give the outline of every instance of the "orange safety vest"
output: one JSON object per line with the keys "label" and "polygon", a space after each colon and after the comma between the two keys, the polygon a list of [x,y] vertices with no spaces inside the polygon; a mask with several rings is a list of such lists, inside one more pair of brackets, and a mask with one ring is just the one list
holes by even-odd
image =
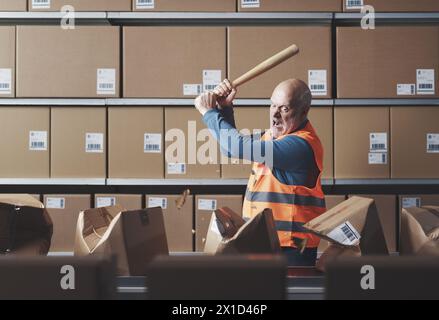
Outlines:
{"label": "orange safety vest", "polygon": [[[307,241],[306,248],[316,248],[319,244],[319,238],[303,229],[303,224],[317,217],[326,211],[325,200],[321,185],[321,178],[323,167],[323,148],[321,142],[309,121],[305,127],[298,131],[277,138],[282,139],[288,136],[294,135],[303,139],[311,146],[319,172],[318,178],[316,184],[313,188],[297,185],[287,185],[279,182],[273,174],[270,168],[261,163],[254,163],[252,171],[247,187],[243,208],[243,217],[250,218],[269,207],[273,213],[280,242],[282,247],[292,247],[297,248],[294,238]],[[271,132],[269,132],[261,138],[265,141],[271,139]]]}

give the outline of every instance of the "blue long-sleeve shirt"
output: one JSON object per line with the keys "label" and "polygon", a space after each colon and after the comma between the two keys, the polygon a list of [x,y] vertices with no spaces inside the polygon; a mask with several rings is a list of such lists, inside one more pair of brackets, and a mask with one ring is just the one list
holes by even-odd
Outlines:
{"label": "blue long-sleeve shirt", "polygon": [[[313,150],[305,140],[297,136],[289,136],[279,140],[262,141],[259,136],[241,135],[236,128],[233,113],[233,108],[225,108],[220,110],[212,109],[205,113],[203,120],[206,125],[219,143],[222,154],[233,158],[249,160],[253,162],[264,163],[268,148],[272,149],[272,163],[269,165],[275,178],[280,182],[287,185],[301,185],[309,187],[313,187],[318,177],[319,171],[315,162]],[[301,129],[307,124],[308,120],[306,120],[297,130]]]}

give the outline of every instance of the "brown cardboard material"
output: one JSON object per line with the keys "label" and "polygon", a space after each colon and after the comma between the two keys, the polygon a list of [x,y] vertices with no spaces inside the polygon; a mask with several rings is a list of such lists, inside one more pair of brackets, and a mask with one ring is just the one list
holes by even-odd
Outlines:
{"label": "brown cardboard material", "polygon": [[153,5],[145,6],[137,6],[138,0],[133,0],[133,11],[158,11],[181,12],[236,12],[236,0],[220,0],[222,1],[214,0],[187,0],[183,1],[179,0],[154,0]]}
{"label": "brown cardboard material", "polygon": [[428,206],[439,206],[439,195],[435,194],[413,194],[409,195],[399,195],[399,208],[400,212],[405,208],[415,207]]}
{"label": "brown cardboard material", "polygon": [[95,194],[94,201],[94,208],[104,207],[117,205],[122,207],[125,210],[138,210],[142,209],[142,195],[130,194]]}
{"label": "brown cardboard material", "polygon": [[[82,107],[53,107],[51,111],[51,130],[52,134],[51,145],[51,178],[106,178],[106,149],[105,145],[106,135],[106,112],[105,108]],[[87,152],[86,144],[102,144],[100,152]],[[99,134],[99,137],[103,137],[103,141],[90,142],[90,134]],[[92,148],[87,151],[99,151]]]}
{"label": "brown cardboard material", "polygon": [[28,0],[29,11],[60,11],[64,6],[68,5],[74,7],[75,11],[131,11],[131,0],[50,0],[48,6],[33,6],[33,0]]}
{"label": "brown cardboard material", "polygon": [[225,207],[229,208],[236,213],[241,214],[242,212],[242,195],[196,195],[195,200],[195,208],[196,240],[196,251],[203,251],[205,246],[206,239],[210,222],[212,213],[218,208]]}
{"label": "brown cardboard material", "polygon": [[[391,178],[439,178],[439,153],[432,153],[427,151],[427,143],[429,134],[439,134],[439,124],[437,120],[439,117],[439,110],[435,107],[392,107],[390,112],[391,116],[392,157],[391,174]],[[437,141],[435,149],[439,148]]]}
{"label": "brown cardboard material", "polygon": [[257,11],[268,12],[283,12],[287,11],[294,12],[341,12],[341,0],[315,0],[311,1],[307,0],[259,0],[259,5],[252,7],[245,7],[246,2],[242,0],[238,0],[238,11],[247,12]]}
{"label": "brown cardboard material", "polygon": [[318,136],[322,143],[323,147],[323,168],[322,179],[334,178],[334,146],[333,111],[332,107],[311,107],[308,117],[312,125],[316,131]]}
{"label": "brown cardboard material", "polygon": [[[203,85],[203,78],[210,91],[226,76],[226,31],[224,27],[188,27],[123,27],[123,79],[124,97],[151,98],[155,97],[162,98],[183,98],[194,97],[198,94],[197,85]],[[208,73],[204,77],[205,70],[214,70],[214,74]],[[186,85],[195,90],[184,90]]]}
{"label": "brown cardboard material", "polygon": [[[334,147],[335,179],[374,178],[390,178],[390,162],[389,158],[390,152],[390,134],[389,107],[336,107],[334,113],[334,126],[335,130],[334,139]],[[377,133],[387,133],[387,152],[371,152],[371,135]],[[379,164],[368,157],[378,156]],[[385,163],[383,163],[383,157],[387,157]]]}
{"label": "brown cardboard material", "polygon": [[[15,47],[16,43],[15,36],[15,26],[1,26],[0,29],[0,98],[6,98],[15,97]],[[0,10],[1,8],[1,1],[0,3]]]}
{"label": "brown cardboard material", "polygon": [[[346,196],[344,195],[325,195],[326,210],[330,210],[331,209],[342,202],[346,200]],[[318,252],[322,253],[323,252],[327,249],[330,244],[328,241],[321,239],[318,249]]]}
{"label": "brown cardboard material", "polygon": [[[194,107],[167,107],[165,110],[165,132],[169,134],[169,139],[165,143],[165,177],[169,179],[208,178],[213,179],[220,178],[220,153],[217,142],[211,135],[203,122],[200,114]],[[206,133],[209,138],[203,141],[194,141],[199,133]],[[201,157],[197,156],[198,150],[202,155],[206,154],[207,165],[200,163]],[[177,157],[180,155],[183,159],[174,159],[166,157],[167,153]],[[212,152],[202,152],[204,147],[212,146]],[[184,146],[180,143],[184,139],[185,143],[185,149],[183,155],[183,147],[177,149],[177,146]],[[178,170],[173,170],[175,163],[178,163]],[[172,135],[172,131],[176,133],[176,137]],[[175,149],[179,152],[174,154]]]}
{"label": "brown cardboard material", "polygon": [[[33,107],[4,107],[0,108],[0,144],[2,147],[2,156],[0,159],[0,178],[49,178],[50,124],[50,109],[47,107]],[[41,138],[36,140],[32,137],[38,137],[41,133]],[[41,143],[46,145],[37,145]],[[31,145],[32,141],[35,144]]]}
{"label": "brown cardboard material", "polygon": [[[439,62],[439,27],[426,25],[420,26],[381,26],[373,30],[364,30],[358,27],[337,27],[337,98],[439,98],[438,82]],[[434,94],[420,94],[416,87],[418,69],[427,69],[434,70],[434,84],[435,90]],[[409,86],[407,90],[401,90],[398,96],[398,85],[414,85],[413,93]]]}
{"label": "brown cardboard material", "polygon": [[[164,113],[163,108],[155,107],[109,107],[108,112],[109,156],[108,154],[109,178],[142,178],[159,179],[164,178]],[[148,134],[149,140],[144,136]]]}
{"label": "brown cardboard material", "polygon": [[314,95],[315,99],[332,97],[332,78],[331,59],[332,51],[331,30],[329,26],[305,26],[279,27],[254,26],[250,27],[228,27],[228,77],[232,80],[243,74],[261,62],[294,43],[300,48],[299,54],[243,86],[238,89],[238,98],[270,98],[275,86],[281,82],[290,78],[297,78],[309,83],[309,70],[326,70],[327,89],[324,95]]}
{"label": "brown cardboard material", "polygon": [[91,199],[90,195],[82,195],[48,194],[43,197],[44,204],[53,222],[54,229],[50,251],[53,252],[73,252],[74,246],[76,224],[78,218],[79,212],[91,208]]}
{"label": "brown cardboard material", "polygon": [[119,42],[120,38],[119,27],[107,26],[78,26],[73,30],[64,30],[58,26],[17,26],[17,73],[16,96],[23,98],[41,97],[60,98],[94,98],[119,97],[119,59],[120,53]]}
{"label": "brown cardboard material", "polygon": [[194,218],[193,203],[193,195],[188,196],[179,210],[177,206],[177,200],[181,197],[178,195],[146,195],[145,198],[146,202],[145,203],[146,207],[154,207],[160,205],[162,208],[165,226],[169,249],[170,252],[193,252],[193,222]]}
{"label": "brown cardboard material", "polygon": [[[240,107],[234,107],[234,115],[236,127],[244,135],[253,134],[254,130],[259,130],[263,132],[269,129],[269,107],[251,107],[244,106]],[[222,155],[221,177],[227,179],[247,178],[250,176],[251,164],[247,161],[236,159],[231,159]]]}
{"label": "brown cardboard material", "polygon": [[0,0],[0,11],[26,11],[27,9],[27,0]]}
{"label": "brown cardboard material", "polygon": [[[382,225],[387,246],[390,252],[397,252],[397,225],[398,217],[397,200],[395,195],[359,195],[362,197],[370,198],[374,200],[376,205],[378,214]],[[353,197],[350,194],[349,197]]]}
{"label": "brown cardboard material", "polygon": [[[366,5],[373,6],[375,12],[435,12],[439,11],[439,3],[435,0],[415,0],[417,1],[409,0],[363,0],[363,4]],[[352,9],[347,6],[347,0],[343,0],[343,12],[353,12],[360,11],[360,9]]]}

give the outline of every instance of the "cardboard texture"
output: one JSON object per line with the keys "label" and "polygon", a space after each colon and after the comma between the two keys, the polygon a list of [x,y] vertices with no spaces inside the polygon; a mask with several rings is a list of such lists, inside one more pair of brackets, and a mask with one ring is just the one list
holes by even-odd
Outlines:
{"label": "cardboard texture", "polygon": [[146,203],[145,201],[146,207],[154,207],[159,205],[162,206],[167,239],[170,252],[193,252],[193,224],[194,222],[193,199],[192,195],[187,196],[179,209],[177,202],[181,199],[181,195],[145,195]]}
{"label": "cardboard texture", "polygon": [[50,109],[47,107],[0,107],[0,144],[2,147],[2,156],[0,159],[0,178],[49,178],[50,124]]}
{"label": "cardboard texture", "polygon": [[0,11],[26,11],[27,9],[27,0],[0,0]]}
{"label": "cardboard texture", "polygon": [[[331,209],[342,202],[346,200],[346,196],[344,195],[325,195],[326,210],[330,210]],[[324,240],[321,239],[321,240],[318,247],[318,251],[319,253],[323,253],[330,244],[328,241]]]}
{"label": "cardboard texture", "polygon": [[240,214],[242,213],[242,204],[243,200],[241,195],[195,195],[195,209],[196,241],[196,248],[195,246],[196,251],[203,251],[205,246],[208,230],[210,224],[212,213],[219,208],[226,207],[230,209],[234,212]]}
{"label": "cardboard texture", "polygon": [[16,96],[23,98],[41,97],[60,98],[96,98],[119,97],[119,83],[120,31],[119,27],[107,26],[78,26],[73,30],[64,30],[58,26],[17,26],[17,73]]}
{"label": "cardboard texture", "polygon": [[[13,26],[0,26],[0,98],[8,98],[15,97],[15,59],[16,45],[15,32],[16,28]],[[0,0],[0,11],[4,11],[1,9],[2,3]]]}
{"label": "cardboard texture", "polygon": [[[337,27],[337,98],[434,98],[439,96],[438,84],[439,60],[439,26],[411,26],[381,26],[373,30],[366,30],[356,27]],[[427,74],[418,74],[418,70],[427,70]],[[410,46],[406,46],[409,41]]]}
{"label": "cardboard texture", "polygon": [[[334,135],[335,179],[374,178],[390,178],[390,132],[389,107],[336,107],[334,113]],[[377,141],[373,141],[372,135],[378,137],[377,133],[382,134],[382,138]],[[378,145],[380,144],[387,144],[387,149]]]}
{"label": "cardboard texture", "polygon": [[28,0],[29,11],[61,11],[64,6],[68,5],[73,6],[75,11],[131,11],[131,0],[49,0],[49,5],[43,5],[39,3],[43,1]]}
{"label": "cardboard texture", "polygon": [[91,206],[91,199],[90,195],[47,194],[43,198],[44,204],[53,222],[53,235],[50,250],[52,252],[73,252],[74,248],[76,226],[79,214],[79,212],[89,209]]}
{"label": "cardboard texture", "polygon": [[255,5],[249,6],[245,5],[251,1],[245,0],[238,0],[238,11],[247,12],[257,11],[268,12],[283,12],[287,11],[296,12],[341,12],[342,8],[341,4],[341,0],[315,0],[311,1],[307,0],[262,0],[254,1]]}
{"label": "cardboard texture", "polygon": [[439,195],[435,194],[413,194],[409,195],[399,195],[399,208],[400,212],[405,208],[415,207],[428,206],[439,206]]}
{"label": "cardboard texture", "polygon": [[[270,98],[273,91],[277,84],[290,78],[296,78],[301,79],[309,84],[309,71],[323,70],[321,76],[311,81],[316,85],[323,85],[326,81],[326,90],[319,95],[314,91],[314,99],[332,97],[332,55],[331,30],[329,26],[305,26],[279,27],[254,26],[250,27],[228,27],[228,77],[232,80],[237,78],[263,61],[294,43],[300,48],[299,54],[248,83],[238,90],[237,98]],[[326,70],[326,77],[323,75]]]}
{"label": "cardboard texture", "polygon": [[142,5],[142,2],[137,0],[133,0],[133,11],[159,11],[182,12],[236,12],[236,0],[187,0],[182,1],[180,0],[158,0],[150,1],[153,3]]}
{"label": "cardboard texture", "polygon": [[94,208],[102,207],[118,205],[127,210],[138,210],[142,209],[142,195],[138,194],[95,194],[94,201]]}
{"label": "cardboard texture", "polygon": [[226,31],[224,27],[184,27],[123,27],[123,79],[124,97],[165,98],[183,98],[194,97],[198,95],[203,86],[210,91],[226,77]]}
{"label": "cardboard texture", "polygon": [[81,107],[54,107],[51,111],[51,178],[106,178],[106,108]]}
{"label": "cardboard texture", "polygon": [[109,173],[109,178],[141,178],[160,179],[164,178],[164,113],[163,108],[155,107],[144,108],[142,107],[127,107],[112,107],[108,108],[108,117],[109,151],[108,159]]}
{"label": "cardboard texture", "polygon": [[217,250],[217,254],[277,254],[281,252],[280,244],[273,216],[271,209],[265,209],[264,211],[256,215],[246,222],[232,238],[222,241]]}
{"label": "cardboard texture", "polygon": [[429,137],[439,137],[439,124],[437,120],[439,117],[439,110],[435,107],[392,107],[390,112],[391,116],[391,135],[392,147],[391,178],[439,178],[439,140],[429,142]]}
{"label": "cardboard texture", "polygon": [[125,211],[119,206],[108,207],[92,209],[81,212],[78,219],[75,241],[75,255],[79,256],[90,255],[100,255],[107,256],[116,255],[117,259],[117,274],[123,276],[138,276],[145,275],[147,266],[152,259],[157,255],[164,254],[168,254],[168,249],[162,212],[160,208],[151,208],[143,210]]}
{"label": "cardboard texture", "polygon": [[400,255],[432,255],[439,256],[439,207],[435,206],[426,206],[421,208],[413,207],[402,209],[401,224],[400,247]]}
{"label": "cardboard texture", "polygon": [[[220,178],[220,153],[218,144],[205,126],[199,113],[194,107],[167,107],[165,110],[165,132],[169,133],[168,139],[165,138],[165,177],[170,179],[209,178],[211,179]],[[198,135],[202,138],[207,136],[204,141],[196,141]],[[198,160],[206,160],[207,164],[203,164]],[[207,151],[211,148],[212,152]],[[200,157],[196,156],[200,153]]]}
{"label": "cardboard texture", "polygon": [[[415,0],[417,1],[409,0],[362,0],[363,5],[373,6],[375,12],[439,12],[439,3],[435,0]],[[348,0],[343,0],[343,12],[356,12],[361,10],[359,9],[354,9],[346,4]]]}

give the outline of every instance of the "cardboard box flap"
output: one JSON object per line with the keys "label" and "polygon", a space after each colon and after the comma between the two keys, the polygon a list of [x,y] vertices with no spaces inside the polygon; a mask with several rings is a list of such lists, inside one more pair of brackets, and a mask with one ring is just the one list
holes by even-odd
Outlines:
{"label": "cardboard box flap", "polygon": [[416,207],[405,208],[403,209],[415,219],[419,224],[426,235],[428,235],[436,230],[439,226],[439,207],[431,206],[424,206],[420,208]]}
{"label": "cardboard box flap", "polygon": [[121,206],[116,205],[116,206],[96,208],[86,210],[82,212],[84,223],[84,228],[82,233],[84,237],[94,236],[102,237],[102,230],[104,233],[116,216],[124,210]]}
{"label": "cardboard box flap", "polygon": [[217,223],[218,230],[222,236],[226,238],[230,238],[234,236],[239,229],[245,224],[245,220],[239,215],[229,208],[228,207],[224,207],[214,211],[216,218],[215,222]]}
{"label": "cardboard box flap", "polygon": [[12,205],[21,206],[25,206],[37,208],[44,208],[44,204],[39,201],[32,196],[28,194],[0,194],[0,203],[4,203]]}

